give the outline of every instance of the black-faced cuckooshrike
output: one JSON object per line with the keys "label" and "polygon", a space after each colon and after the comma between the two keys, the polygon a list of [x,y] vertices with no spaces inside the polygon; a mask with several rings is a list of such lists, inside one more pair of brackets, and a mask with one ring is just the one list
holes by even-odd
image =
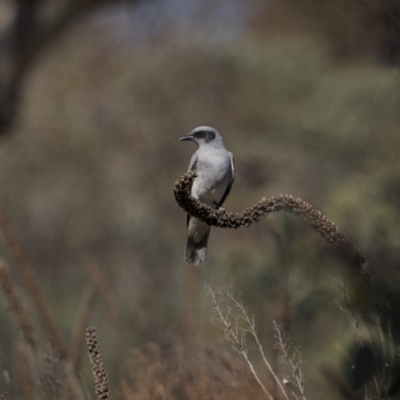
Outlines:
{"label": "black-faced cuckooshrike", "polygon": [[[195,171],[197,175],[193,182],[191,190],[191,195],[204,203],[216,208],[221,207],[230,192],[235,176],[234,159],[233,154],[226,150],[223,139],[215,129],[206,126],[202,126],[195,129],[185,136],[178,140],[185,141],[189,140],[195,142],[199,147],[191,159],[188,169],[188,171]],[[187,221],[188,237],[184,259],[186,263],[190,263],[199,266],[206,256],[207,250],[207,246],[210,230],[210,226],[196,218],[187,215]]]}

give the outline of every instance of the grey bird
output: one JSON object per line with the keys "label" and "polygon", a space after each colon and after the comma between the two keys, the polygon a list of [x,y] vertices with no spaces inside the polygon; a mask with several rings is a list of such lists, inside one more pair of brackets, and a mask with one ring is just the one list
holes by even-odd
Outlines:
{"label": "grey bird", "polygon": [[[197,175],[193,182],[191,189],[191,195],[204,203],[216,208],[221,207],[230,192],[235,176],[234,158],[232,153],[228,152],[225,147],[224,142],[220,134],[213,128],[206,126],[202,126],[195,129],[185,136],[179,139],[182,141],[194,141],[199,147],[191,159],[188,169],[188,171],[195,171]],[[210,230],[210,226],[198,219],[188,215],[187,220],[188,238],[184,258],[185,262],[199,266],[203,261],[206,255]]]}

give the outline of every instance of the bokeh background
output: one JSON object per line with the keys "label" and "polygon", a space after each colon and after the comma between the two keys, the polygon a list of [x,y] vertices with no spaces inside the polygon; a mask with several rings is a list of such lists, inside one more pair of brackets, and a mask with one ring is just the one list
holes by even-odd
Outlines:
{"label": "bokeh background", "polygon": [[[56,322],[65,337],[71,337],[83,290],[94,279],[87,264],[97,263],[107,281],[118,311],[118,330],[102,296],[96,300],[90,323],[97,329],[112,387],[117,387],[120,377],[118,369],[127,360],[141,368],[137,352],[145,352],[150,346],[181,345],[218,352],[232,352],[220,329],[210,323],[211,312],[205,298],[204,285],[232,286],[234,293],[241,292],[243,300],[254,319],[267,354],[283,378],[285,374],[275,353],[272,320],[285,324],[296,344],[302,347],[308,398],[342,398],[323,372],[332,369],[346,375],[347,348],[355,339],[346,316],[334,302],[339,297],[337,279],[351,286],[354,281],[351,266],[301,220],[280,213],[247,229],[232,230],[212,229],[208,256],[198,271],[182,263],[186,234],[186,218],[173,199],[173,182],[185,171],[196,146],[177,140],[198,125],[211,125],[221,133],[236,162],[236,179],[225,208],[237,212],[262,198],[283,193],[304,199],[336,223],[363,250],[372,271],[395,286],[398,280],[400,165],[400,77],[398,67],[400,48],[399,4],[395,1],[294,0],[266,1],[223,0],[213,1],[150,0],[136,3],[109,2],[71,20],[30,64],[19,89],[15,117],[0,137],[0,199],[6,214],[20,240]],[[21,336],[4,297],[0,297],[0,368],[12,378],[0,377],[0,391],[19,393],[14,353]],[[16,4],[3,0],[0,9],[3,35],[12,23]],[[16,286],[22,285],[13,267],[14,258],[4,237],[0,235],[0,254],[10,265]],[[80,366],[80,378],[94,398],[88,360],[85,356]],[[51,16],[52,5],[43,1],[40,7]],[[143,370],[151,377],[151,368],[143,364]],[[177,394],[169,398],[190,398]]]}

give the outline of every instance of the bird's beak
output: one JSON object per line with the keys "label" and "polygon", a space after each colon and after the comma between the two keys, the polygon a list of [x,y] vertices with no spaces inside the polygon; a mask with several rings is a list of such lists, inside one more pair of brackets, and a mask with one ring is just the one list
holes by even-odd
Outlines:
{"label": "bird's beak", "polygon": [[189,135],[184,136],[179,139],[179,141],[193,141],[193,137],[189,134]]}

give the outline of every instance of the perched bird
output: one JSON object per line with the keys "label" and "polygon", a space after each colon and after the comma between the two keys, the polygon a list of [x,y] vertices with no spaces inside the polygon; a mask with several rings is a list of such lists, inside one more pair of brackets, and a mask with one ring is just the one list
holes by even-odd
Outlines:
{"label": "perched bird", "polygon": [[[204,203],[216,208],[221,207],[230,192],[235,177],[234,160],[233,154],[226,150],[223,139],[215,129],[207,126],[202,126],[195,129],[185,136],[179,139],[182,141],[194,141],[199,147],[191,159],[188,169],[188,171],[195,171],[197,175],[193,182],[191,189],[191,195]],[[190,263],[199,266],[204,259],[207,252],[207,246],[210,230],[210,226],[198,219],[187,215],[187,222],[188,236],[184,259],[186,263]]]}

